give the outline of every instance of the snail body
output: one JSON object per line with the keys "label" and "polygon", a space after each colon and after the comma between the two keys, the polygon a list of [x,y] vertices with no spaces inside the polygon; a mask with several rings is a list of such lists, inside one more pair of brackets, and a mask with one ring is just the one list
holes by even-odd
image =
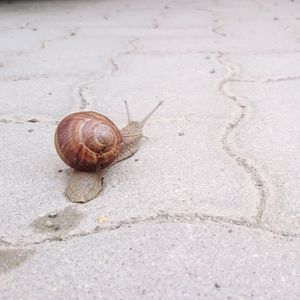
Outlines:
{"label": "snail body", "polygon": [[138,122],[131,121],[130,115],[127,103],[125,102],[128,119],[128,123],[123,129],[119,130],[115,124],[110,119],[105,116],[95,112],[80,112],[69,115],[59,123],[55,133],[55,145],[57,152],[63,161],[71,167],[68,184],[65,193],[72,202],[86,202],[96,197],[101,192],[103,178],[105,171],[113,165],[133,155],[139,148],[143,134],[142,129],[147,120],[162,103],[161,101],[142,121]]}

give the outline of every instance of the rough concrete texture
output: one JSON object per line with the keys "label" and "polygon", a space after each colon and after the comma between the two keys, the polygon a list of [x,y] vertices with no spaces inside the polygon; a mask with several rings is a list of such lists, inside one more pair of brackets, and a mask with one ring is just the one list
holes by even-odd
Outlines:
{"label": "rough concrete texture", "polygon": [[[0,299],[296,299],[300,299],[300,155],[299,121],[300,117],[300,1],[191,1],[98,1],[4,1],[0,3],[0,159],[1,163],[0,176]],[[161,100],[164,104],[145,126],[145,135],[149,137],[135,156],[111,168],[105,175],[105,188],[97,199],[82,205],[74,205],[67,200],[63,193],[68,177],[68,169],[55,152],[53,137],[57,122],[68,113],[83,110],[95,110],[109,116],[120,128],[127,123],[123,100],[128,100],[134,120],[140,120]]]}

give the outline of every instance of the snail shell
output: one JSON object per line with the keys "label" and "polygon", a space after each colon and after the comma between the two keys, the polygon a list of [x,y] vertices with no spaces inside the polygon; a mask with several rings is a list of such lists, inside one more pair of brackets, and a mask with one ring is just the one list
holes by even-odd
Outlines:
{"label": "snail shell", "polygon": [[112,121],[103,115],[95,112],[79,112],[66,116],[59,124],[55,133],[55,146],[59,155],[64,162],[72,168],[81,171],[95,172],[105,168],[108,166],[117,158],[122,138],[120,131]]}

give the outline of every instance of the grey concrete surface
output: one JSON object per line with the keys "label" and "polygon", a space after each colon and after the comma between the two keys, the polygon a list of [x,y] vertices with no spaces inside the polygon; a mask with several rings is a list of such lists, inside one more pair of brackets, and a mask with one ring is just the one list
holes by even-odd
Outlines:
{"label": "grey concrete surface", "polygon": [[[0,299],[277,299],[300,299],[300,188],[300,123],[300,5],[299,1],[133,1],[4,1],[0,3],[0,193]],[[96,110],[108,116],[121,128],[127,123],[123,100],[128,100],[135,121],[142,119],[158,101],[165,100],[164,104],[145,127],[145,135],[149,137],[135,156],[111,168],[105,175],[105,188],[97,198],[83,205],[74,205],[67,200],[63,193],[68,177],[67,168],[55,152],[53,137],[57,122],[68,113],[83,110]]]}

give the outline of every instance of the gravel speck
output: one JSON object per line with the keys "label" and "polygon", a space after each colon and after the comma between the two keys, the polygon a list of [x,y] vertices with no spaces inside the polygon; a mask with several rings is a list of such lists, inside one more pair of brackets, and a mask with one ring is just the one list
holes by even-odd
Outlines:
{"label": "gravel speck", "polygon": [[49,220],[47,221],[45,222],[47,223],[45,223],[47,227],[51,227],[54,226],[53,222]]}
{"label": "gravel speck", "polygon": [[53,218],[57,217],[57,213],[55,212],[51,212],[53,213],[49,213],[48,216],[49,218]]}
{"label": "gravel speck", "polygon": [[31,118],[33,119],[30,119],[26,122],[35,123],[39,122],[39,120],[35,118]]}
{"label": "gravel speck", "polygon": [[54,230],[57,231],[60,229],[60,226],[57,224],[54,225]]}

